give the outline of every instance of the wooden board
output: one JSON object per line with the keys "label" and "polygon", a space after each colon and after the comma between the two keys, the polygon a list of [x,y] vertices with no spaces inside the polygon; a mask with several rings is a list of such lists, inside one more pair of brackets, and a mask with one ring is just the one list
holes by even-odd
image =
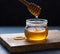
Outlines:
{"label": "wooden board", "polygon": [[60,48],[60,30],[49,30],[49,32],[46,40],[41,42],[28,42],[25,40],[14,40],[15,37],[22,36],[24,37],[24,33],[20,33],[10,34],[0,34],[0,40],[1,44],[7,48],[10,52],[24,52],[29,51],[42,50],[51,49]]}

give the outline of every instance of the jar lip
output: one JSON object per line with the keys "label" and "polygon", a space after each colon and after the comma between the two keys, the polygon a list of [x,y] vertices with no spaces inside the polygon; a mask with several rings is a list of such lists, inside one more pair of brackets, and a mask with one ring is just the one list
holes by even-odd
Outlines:
{"label": "jar lip", "polygon": [[40,21],[48,22],[48,20],[46,19],[26,19],[27,23],[28,22]]}

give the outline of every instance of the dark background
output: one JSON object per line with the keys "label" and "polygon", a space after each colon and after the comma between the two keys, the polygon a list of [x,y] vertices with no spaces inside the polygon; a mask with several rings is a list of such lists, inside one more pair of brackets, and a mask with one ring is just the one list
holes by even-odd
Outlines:
{"label": "dark background", "polygon": [[[0,26],[24,26],[25,24],[26,19],[33,18],[35,17],[31,14],[30,13],[27,9],[26,6],[25,6],[17,0],[0,0]],[[36,3],[37,5],[41,6],[42,10],[41,15],[39,15],[39,18],[47,19],[49,21],[48,25],[51,26],[60,26],[60,0],[27,0],[27,1]]]}

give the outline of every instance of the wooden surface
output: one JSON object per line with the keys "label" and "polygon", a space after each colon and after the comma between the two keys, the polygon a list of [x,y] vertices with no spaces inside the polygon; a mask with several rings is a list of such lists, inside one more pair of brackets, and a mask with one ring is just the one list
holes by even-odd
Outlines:
{"label": "wooden surface", "polygon": [[1,34],[0,40],[1,44],[7,48],[10,52],[22,52],[29,51],[42,50],[49,49],[60,48],[60,30],[49,30],[49,33],[46,40],[42,42],[37,42],[31,43],[33,42],[28,42],[25,40],[14,40],[15,37],[19,36],[23,36],[24,38],[24,34],[23,33],[19,33],[9,34]]}

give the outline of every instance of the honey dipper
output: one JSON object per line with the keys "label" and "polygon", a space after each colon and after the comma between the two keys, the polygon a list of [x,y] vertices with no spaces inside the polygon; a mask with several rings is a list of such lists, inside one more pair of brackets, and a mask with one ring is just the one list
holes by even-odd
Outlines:
{"label": "honey dipper", "polygon": [[25,5],[31,14],[35,16],[39,16],[39,15],[41,12],[41,7],[33,3],[29,3],[28,1],[24,0],[18,0]]}

